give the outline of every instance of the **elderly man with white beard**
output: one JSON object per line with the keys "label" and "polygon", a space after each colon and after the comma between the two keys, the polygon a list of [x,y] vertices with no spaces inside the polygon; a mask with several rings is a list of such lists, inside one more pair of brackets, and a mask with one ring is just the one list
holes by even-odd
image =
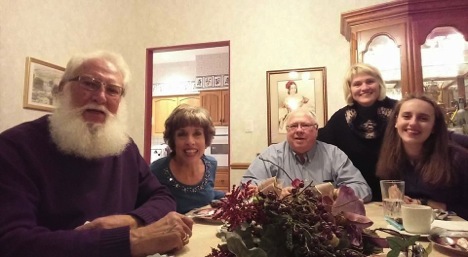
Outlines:
{"label": "elderly man with white beard", "polygon": [[168,190],[150,173],[148,165],[141,156],[136,145],[126,133],[126,112],[124,96],[130,76],[128,66],[120,55],[102,51],[89,54],[74,56],[68,63],[56,94],[57,107],[54,113],[9,129],[0,134],[0,255],[6,257],[45,256],[49,257],[96,256],[145,256],[156,253],[164,253],[180,249],[188,242],[193,224],[191,220],[174,212],[176,205]]}

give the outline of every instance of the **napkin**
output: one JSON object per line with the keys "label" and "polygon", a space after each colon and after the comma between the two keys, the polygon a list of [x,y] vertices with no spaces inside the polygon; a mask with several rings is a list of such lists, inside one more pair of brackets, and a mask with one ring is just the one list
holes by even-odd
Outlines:
{"label": "napkin", "polygon": [[432,227],[439,227],[447,230],[458,231],[467,231],[468,233],[468,221],[450,221],[438,220],[434,220],[432,224]]}

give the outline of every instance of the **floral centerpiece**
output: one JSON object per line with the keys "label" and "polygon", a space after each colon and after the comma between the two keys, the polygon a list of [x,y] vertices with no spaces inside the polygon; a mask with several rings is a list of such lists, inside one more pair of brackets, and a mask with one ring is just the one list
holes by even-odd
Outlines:
{"label": "floral centerpiece", "polygon": [[365,256],[376,251],[374,247],[367,248],[362,235],[363,229],[372,225],[372,221],[366,217],[363,203],[354,193],[352,189],[346,186],[342,186],[335,197],[330,193],[321,193],[317,187],[312,185],[304,185],[304,182],[296,179],[292,184],[293,188],[291,194],[282,198],[280,194],[280,188],[276,186],[276,182],[264,187],[258,193],[249,189],[250,182],[241,184],[238,188],[234,186],[230,194],[219,203],[218,210],[213,218],[223,221],[227,228],[225,244],[219,245],[207,257],[255,257],[332,256],[342,257],[359,256]]}

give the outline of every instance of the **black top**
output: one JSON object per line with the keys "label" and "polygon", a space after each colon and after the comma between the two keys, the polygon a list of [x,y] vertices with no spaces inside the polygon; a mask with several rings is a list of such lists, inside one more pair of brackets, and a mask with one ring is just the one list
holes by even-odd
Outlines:
{"label": "black top", "polygon": [[396,103],[396,101],[387,97],[382,101],[377,101],[373,106],[367,107],[363,107],[356,103],[351,106],[346,106],[335,112],[324,127],[319,129],[318,136],[318,140],[332,144],[338,147],[346,153],[355,166],[359,169],[371,188],[373,196],[373,201],[381,201],[381,194],[379,180],[375,175],[375,170],[384,133],[387,123],[387,119]]}

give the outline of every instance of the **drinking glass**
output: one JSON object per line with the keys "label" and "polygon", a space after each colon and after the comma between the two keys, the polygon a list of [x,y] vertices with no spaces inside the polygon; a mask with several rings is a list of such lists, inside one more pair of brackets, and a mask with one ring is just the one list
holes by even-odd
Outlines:
{"label": "drinking glass", "polygon": [[390,218],[397,220],[401,220],[401,206],[403,203],[404,194],[405,186],[405,182],[400,180],[381,180],[380,183],[382,197],[384,216]]}

